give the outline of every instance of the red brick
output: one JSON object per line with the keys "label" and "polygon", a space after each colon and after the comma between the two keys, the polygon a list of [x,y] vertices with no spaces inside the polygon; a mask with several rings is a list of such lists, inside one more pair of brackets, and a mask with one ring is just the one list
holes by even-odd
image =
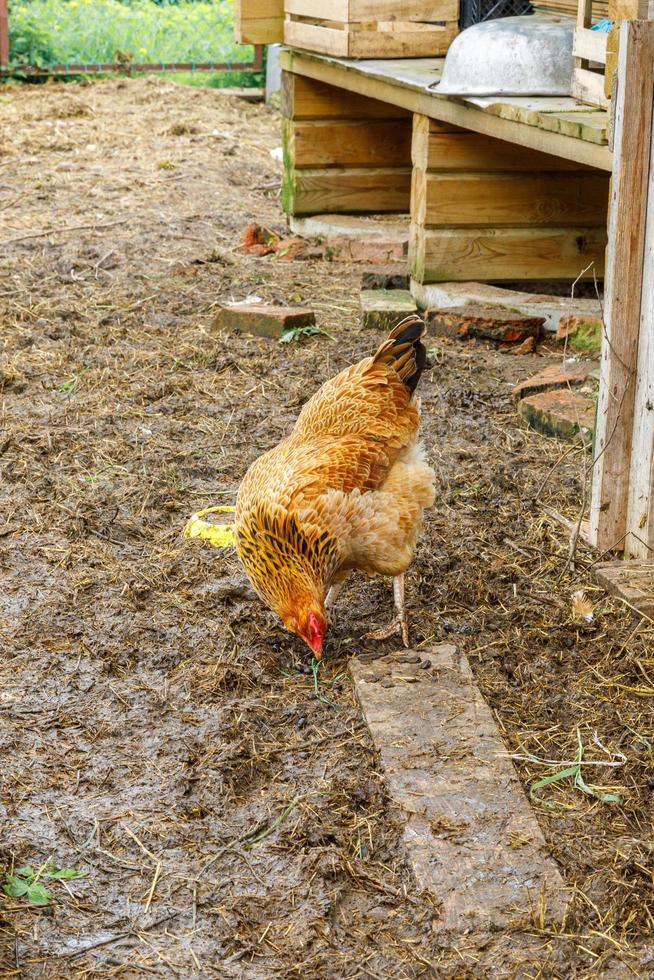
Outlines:
{"label": "red brick", "polygon": [[548,366],[538,373],[519,383],[513,389],[514,399],[519,400],[528,396],[553,389],[565,389],[582,385],[588,381],[599,368],[594,361],[586,361],[570,362],[572,361]]}
{"label": "red brick", "polygon": [[523,343],[529,336],[539,340],[545,322],[544,318],[515,313],[499,308],[470,305],[466,306],[441,309],[428,309],[425,313],[425,318],[431,333],[440,336],[466,338],[476,338],[503,343]]}
{"label": "red brick", "polygon": [[231,304],[220,308],[212,323],[214,329],[222,331],[236,331],[264,337],[279,338],[284,331],[294,328],[315,325],[315,315],[313,311],[296,307],[283,307],[254,304]]}
{"label": "red brick", "polygon": [[524,398],[520,402],[518,408],[519,413],[531,427],[545,435],[568,441],[576,440],[580,431],[586,436],[586,440],[590,442],[594,431],[595,417],[595,400],[592,395],[566,390],[550,390]]}

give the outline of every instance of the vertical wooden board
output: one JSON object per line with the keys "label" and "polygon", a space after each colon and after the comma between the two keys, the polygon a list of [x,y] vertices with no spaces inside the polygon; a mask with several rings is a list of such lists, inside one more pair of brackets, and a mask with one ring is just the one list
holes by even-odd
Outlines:
{"label": "vertical wooden board", "polygon": [[391,167],[395,166],[406,167],[410,166],[411,128],[410,119],[400,120],[355,120],[293,121],[294,164],[297,168],[339,166]]}
{"label": "vertical wooden board", "polygon": [[562,227],[566,226],[583,228],[606,225],[609,177],[604,174],[463,173],[457,174],[430,172],[424,178],[424,205],[419,201],[415,217],[428,227],[533,227],[537,226]]}
{"label": "vertical wooden board", "polygon": [[363,119],[390,118],[411,119],[411,114],[408,110],[374,99],[368,98],[335,86],[284,70],[282,74],[282,112],[285,117],[297,120],[314,119]]}
{"label": "vertical wooden board", "polygon": [[643,269],[636,384],[635,388],[627,519],[627,536],[625,544],[626,557],[647,558],[654,555],[654,127],[651,140],[647,197],[648,202],[645,232],[645,249]]}
{"label": "vertical wooden board", "polygon": [[[550,279],[564,279],[573,280],[583,273],[584,268],[594,262],[598,276],[602,275],[606,233],[602,228],[574,229],[547,228],[459,229],[422,229],[413,220],[410,239],[410,267],[413,278],[419,283],[447,281],[488,281]],[[583,277],[592,279],[592,270],[587,270]]]}
{"label": "vertical wooden board", "polygon": [[621,28],[619,59],[619,80],[615,110],[614,165],[609,213],[609,240],[605,294],[606,331],[602,343],[600,388],[598,404],[592,486],[590,521],[591,540],[599,549],[623,548],[626,533],[634,415],[634,403],[647,217],[647,200],[650,164],[654,94],[654,22],[624,21]]}
{"label": "vertical wooden board", "polygon": [[281,42],[283,38],[284,10],[283,0],[234,0],[233,12],[234,32],[235,38],[239,43],[260,44],[269,44]]}

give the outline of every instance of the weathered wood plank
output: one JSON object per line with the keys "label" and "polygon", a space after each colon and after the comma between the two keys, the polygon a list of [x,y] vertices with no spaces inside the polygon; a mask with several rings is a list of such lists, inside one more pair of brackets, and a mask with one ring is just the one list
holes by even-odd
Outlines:
{"label": "weathered wood plank", "polygon": [[599,549],[622,548],[627,530],[627,516],[634,413],[634,404],[647,218],[647,193],[651,162],[652,122],[654,83],[654,22],[624,21],[621,28],[619,63],[619,80],[615,110],[615,158],[609,214],[609,244],[605,290],[606,329],[602,344],[600,389],[598,406],[590,517],[592,541]]}
{"label": "weathered wood plank", "polygon": [[328,4],[323,0],[285,0],[284,7],[286,13],[304,17],[343,23],[356,22],[402,21],[435,22],[456,20],[459,15],[459,0],[329,0]]}
{"label": "weathered wood plank", "polygon": [[291,127],[294,165],[298,168],[335,166],[376,167],[409,166],[411,154],[411,117],[404,120],[291,121],[286,123]]}
{"label": "weathered wood plank", "polygon": [[[374,29],[358,30],[349,29],[347,25],[334,26],[332,20],[318,23],[295,19],[289,14],[284,23],[284,43],[290,46],[344,58],[410,58],[444,54],[458,32],[458,23],[454,22],[443,24],[416,24],[414,29],[397,30],[397,25],[391,25],[393,29],[383,29],[381,24],[370,25]],[[412,25],[406,24],[407,29]]]}
{"label": "weathered wood plank", "polygon": [[285,172],[282,200],[285,212],[292,214],[299,214],[387,212],[408,213],[410,205],[411,167],[401,168],[311,169],[300,170],[290,169]]}
{"label": "weathered wood plank", "polygon": [[609,102],[604,92],[604,74],[581,67],[574,67],[572,77],[571,92],[578,101],[587,104],[606,108]]}
{"label": "weathered wood plank", "polygon": [[412,215],[421,225],[440,227],[532,227],[536,226],[575,227],[606,227],[609,176],[600,173],[528,174],[481,173],[455,174],[419,171],[414,180],[414,200],[412,204]]}
{"label": "weathered wood plank", "polygon": [[526,148],[488,136],[472,132],[430,119],[417,113],[414,117],[412,147],[412,163],[423,170],[464,171],[552,171],[580,170],[580,165],[574,162]]}
{"label": "weathered wood plank", "polygon": [[297,120],[318,119],[389,119],[393,118],[408,119],[412,116],[407,109],[388,103],[362,96],[353,92],[287,71],[282,71],[282,91],[281,106],[284,117]]}
{"label": "weathered wood plank", "polygon": [[234,11],[233,18],[235,39],[240,43],[263,44],[277,43],[283,41],[284,7],[283,0],[234,0]]}
{"label": "weathered wood plank", "polygon": [[585,267],[594,261],[596,274],[602,277],[606,233],[603,228],[568,228],[436,229],[420,229],[416,222],[412,222],[409,245],[409,265],[413,278],[420,283],[446,281],[464,281],[469,280],[494,281],[528,279],[574,279],[583,273],[584,278],[592,278],[592,268],[584,272]]}
{"label": "weathered wood plank", "polygon": [[444,644],[418,651],[426,666],[406,663],[407,651],[371,663],[349,662],[356,693],[382,765],[386,784],[404,822],[403,842],[419,887],[432,893],[440,905],[435,930],[460,932],[507,929],[517,917],[532,914],[538,922],[541,897],[544,920],[562,922],[568,898],[565,886],[554,861],[549,857],[542,833],[525,796],[489,708],[477,688],[465,656],[453,646]]}
{"label": "weathered wood plank", "polygon": [[638,560],[618,561],[595,564],[593,571],[595,579],[606,591],[623,599],[645,616],[654,620],[654,561]]}
{"label": "weathered wood plank", "polygon": [[586,29],[577,29],[574,36],[573,43],[573,54],[581,59],[585,59],[604,64],[606,59],[607,43],[607,34],[603,32]]}

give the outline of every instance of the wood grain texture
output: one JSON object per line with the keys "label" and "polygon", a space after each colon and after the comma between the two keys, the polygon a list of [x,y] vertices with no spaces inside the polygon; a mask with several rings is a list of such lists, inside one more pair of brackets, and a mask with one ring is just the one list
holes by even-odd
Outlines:
{"label": "wood grain texture", "polygon": [[284,44],[342,58],[415,58],[444,55],[458,31],[458,24],[454,22],[442,25],[415,25],[415,29],[395,30],[350,30],[344,23],[335,28],[330,21],[322,24],[295,19],[293,15],[288,15],[284,23]]}
{"label": "wood grain texture", "polygon": [[411,115],[409,111],[401,107],[385,102],[369,98],[336,86],[284,70],[282,74],[282,91],[281,104],[283,117],[297,120],[320,119],[410,119]]}
{"label": "wood grain texture", "polygon": [[316,169],[297,170],[291,169],[285,172],[283,192],[284,211],[291,214],[360,213],[390,212],[408,213],[410,205],[411,167],[401,168]]}
{"label": "wood grain texture", "polygon": [[409,167],[411,160],[411,119],[401,120],[359,120],[291,121],[294,164],[296,168],[340,166],[362,167]]}
{"label": "wood grain texture", "polygon": [[472,132],[416,114],[414,118],[412,141],[412,163],[423,170],[504,172],[545,171],[559,171],[580,170],[580,164],[488,136]]}
{"label": "wood grain texture", "polygon": [[418,171],[414,181],[414,200],[412,204],[412,217],[424,227],[523,227],[546,226],[579,228],[606,226],[609,177],[603,174],[574,174],[489,173],[453,174]]}
{"label": "wood grain texture", "polygon": [[654,22],[624,21],[621,28],[619,63],[619,80],[615,110],[615,138],[614,169],[609,210],[609,243],[605,292],[606,335],[602,344],[600,389],[598,405],[590,519],[592,541],[600,549],[622,548],[627,530],[627,519],[640,317],[647,220],[648,183],[650,178],[653,104],[654,100]]}
{"label": "wood grain texture", "polygon": [[[595,262],[596,275],[602,276],[606,233],[603,228],[572,229],[567,228],[441,229],[422,229],[412,220],[409,244],[409,265],[412,276],[419,283],[447,281],[508,281],[536,279],[576,279],[590,262]],[[592,270],[585,272],[585,278],[592,278]]]}
{"label": "wood grain texture", "polygon": [[459,0],[329,0],[329,4],[322,0],[284,0],[284,9],[287,14],[336,22],[349,23],[353,22],[404,21],[429,22],[450,21],[457,20],[459,13]]}
{"label": "wood grain texture", "polygon": [[284,19],[283,0],[234,0],[234,10],[233,17],[235,39],[240,43],[263,44],[277,43],[283,41],[283,31]]}

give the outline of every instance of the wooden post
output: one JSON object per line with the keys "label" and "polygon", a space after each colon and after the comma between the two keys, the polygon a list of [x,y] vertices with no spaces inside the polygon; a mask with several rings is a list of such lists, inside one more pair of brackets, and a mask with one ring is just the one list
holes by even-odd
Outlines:
{"label": "wooden post", "polygon": [[[648,259],[648,273],[643,281],[647,218],[648,188],[651,184],[651,164],[654,98],[654,22],[624,21],[621,27],[616,104],[614,108],[614,162],[609,214],[605,311],[606,331],[602,342],[601,371],[594,454],[590,526],[591,541],[602,550],[623,548],[626,536],[639,337],[643,289],[652,290],[652,261]],[[645,409],[647,385],[640,386],[637,414]],[[650,360],[646,371],[651,379],[654,366]],[[637,438],[648,441],[644,430]],[[654,193],[649,194],[654,207]]]}
{"label": "wooden post", "polygon": [[9,32],[8,9],[8,0],[0,0],[0,67],[7,67],[9,64]]}

